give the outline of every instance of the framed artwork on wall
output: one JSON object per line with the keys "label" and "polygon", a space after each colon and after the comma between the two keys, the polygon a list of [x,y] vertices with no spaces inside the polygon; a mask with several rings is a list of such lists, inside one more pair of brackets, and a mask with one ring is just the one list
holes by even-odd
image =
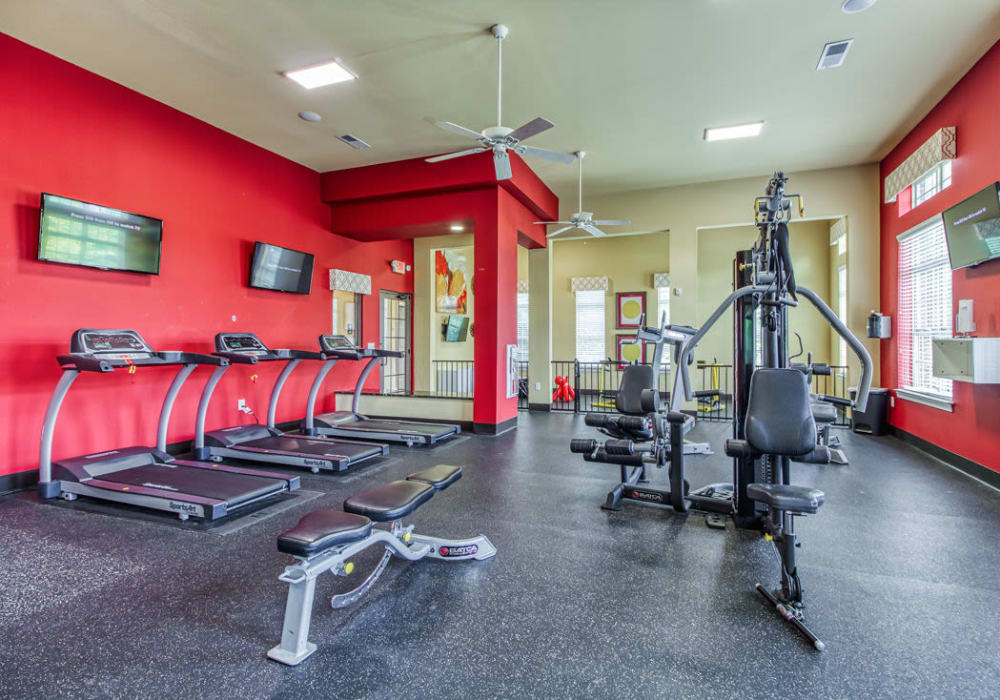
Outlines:
{"label": "framed artwork on wall", "polygon": [[619,364],[619,370],[629,364],[645,362],[645,352],[644,343],[636,343],[634,335],[620,334],[616,336],[616,357]]}
{"label": "framed artwork on wall", "polygon": [[638,328],[642,317],[646,310],[646,292],[621,292],[616,294],[617,329]]}

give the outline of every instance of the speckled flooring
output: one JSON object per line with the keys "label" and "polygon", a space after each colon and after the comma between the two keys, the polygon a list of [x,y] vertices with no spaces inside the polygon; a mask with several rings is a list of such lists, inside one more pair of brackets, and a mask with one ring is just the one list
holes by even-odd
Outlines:
{"label": "speckled flooring", "polygon": [[[891,438],[865,438],[842,431],[850,466],[796,465],[793,480],[825,489],[828,502],[817,516],[800,520],[802,573],[811,625],[828,646],[822,655],[811,650],[751,589],[755,581],[775,583],[778,573],[774,552],[756,533],[710,530],[702,517],[631,505],[612,515],[598,508],[617,475],[611,465],[590,465],[568,452],[568,437],[590,433],[581,416],[522,413],[520,429],[496,438],[470,436],[430,449],[393,448],[390,457],[338,475],[302,475],[302,487],[327,495],[225,536],[39,504],[29,493],[0,499],[0,697],[385,698],[776,697],[844,698],[997,697],[1000,692],[1000,494]],[[331,611],[326,598],[360,579],[320,578],[310,637],[320,649],[299,667],[284,667],[263,656],[279,639],[286,589],[276,578],[290,559],[276,551],[273,538],[311,508],[338,505],[350,493],[437,463],[463,464],[466,477],[416,512],[417,531],[445,536],[488,535],[500,551],[492,562],[392,562],[384,577],[360,604]],[[720,448],[729,426],[703,423],[692,437],[712,440],[718,454],[688,459],[692,485],[728,479],[730,467]],[[356,560],[361,571],[376,558],[371,553]]]}

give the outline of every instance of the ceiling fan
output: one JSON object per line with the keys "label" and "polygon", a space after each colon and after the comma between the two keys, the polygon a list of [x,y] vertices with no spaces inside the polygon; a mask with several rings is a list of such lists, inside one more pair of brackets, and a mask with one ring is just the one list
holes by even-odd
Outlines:
{"label": "ceiling fan", "polygon": [[562,224],[566,226],[548,234],[546,238],[551,238],[564,232],[575,228],[583,230],[596,237],[603,237],[608,235],[597,226],[626,226],[630,224],[630,220],[618,219],[594,220],[592,212],[583,211],[582,202],[582,161],[586,154],[586,151],[578,151],[573,154],[577,159],[579,164],[578,197],[579,210],[571,215],[568,221],[534,222],[538,224]]}
{"label": "ceiling fan", "polygon": [[568,164],[573,161],[574,155],[547,149],[522,145],[522,141],[553,127],[553,123],[540,116],[516,129],[503,126],[501,119],[502,77],[502,42],[510,30],[505,25],[497,24],[489,28],[497,42],[498,69],[497,88],[497,126],[488,127],[480,133],[451,122],[436,122],[436,126],[447,131],[478,141],[480,146],[460,151],[427,158],[426,162],[433,163],[492,150],[497,181],[511,178],[512,174],[508,151],[511,150],[519,154],[543,158],[552,161]]}

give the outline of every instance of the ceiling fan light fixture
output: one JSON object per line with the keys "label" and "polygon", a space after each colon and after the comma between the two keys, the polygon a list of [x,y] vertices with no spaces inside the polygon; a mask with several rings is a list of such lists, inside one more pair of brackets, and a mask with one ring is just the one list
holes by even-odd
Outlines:
{"label": "ceiling fan light fixture", "polygon": [[842,6],[842,12],[849,14],[857,13],[865,10],[874,5],[877,0],[844,0]]}
{"label": "ceiling fan light fixture", "polygon": [[283,72],[282,75],[294,81],[306,89],[312,89],[328,85],[357,79],[359,77],[344,66],[338,58],[332,61],[290,71]]}
{"label": "ceiling fan light fixture", "polygon": [[705,128],[703,137],[706,142],[710,142],[753,137],[759,136],[765,123],[762,121],[745,124],[721,127]]}

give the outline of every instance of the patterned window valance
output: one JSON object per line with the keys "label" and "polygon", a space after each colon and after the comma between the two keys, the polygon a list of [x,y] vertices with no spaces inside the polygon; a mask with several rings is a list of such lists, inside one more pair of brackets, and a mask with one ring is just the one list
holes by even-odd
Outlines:
{"label": "patterned window valance", "polygon": [[936,132],[885,178],[884,187],[884,195],[886,204],[895,201],[900,192],[937,164],[945,160],[956,158],[956,142],[957,136],[955,127],[945,127]]}
{"label": "patterned window valance", "polygon": [[575,292],[580,291],[598,290],[607,291],[609,288],[609,277],[575,277],[571,279],[571,291]]}
{"label": "patterned window valance", "polygon": [[330,269],[330,289],[357,293],[367,295],[371,295],[371,276],[337,269]]}
{"label": "patterned window valance", "polygon": [[518,293],[529,293],[529,284],[528,280],[518,279],[517,289]]}
{"label": "patterned window valance", "polygon": [[652,287],[656,289],[665,288],[669,288],[670,284],[669,273],[664,272],[662,273],[653,273],[652,278]]}

